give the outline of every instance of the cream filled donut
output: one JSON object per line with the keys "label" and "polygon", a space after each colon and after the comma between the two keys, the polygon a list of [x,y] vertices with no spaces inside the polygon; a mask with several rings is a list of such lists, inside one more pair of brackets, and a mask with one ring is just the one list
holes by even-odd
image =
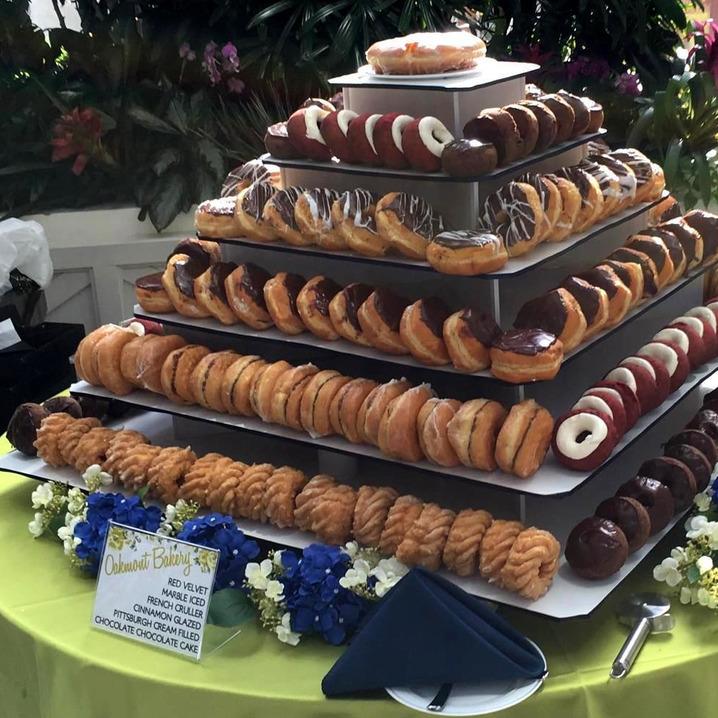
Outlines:
{"label": "cream filled donut", "polygon": [[656,385],[657,392],[656,401],[656,407],[660,404],[667,398],[670,393],[670,378],[667,370],[661,362],[651,357],[645,356],[641,357],[637,356],[628,356],[620,364],[620,366],[631,367],[640,367],[648,371]]}
{"label": "cream filled donut", "polygon": [[598,383],[586,391],[585,394],[599,396],[613,399],[617,397],[621,400],[626,417],[626,430],[631,429],[640,417],[640,406],[637,398],[634,392],[626,385],[616,382],[603,381]]}
{"label": "cream filled donut", "polygon": [[717,323],[715,314],[708,308],[703,306],[698,306],[687,311],[685,315],[677,318],[674,323],[678,324],[688,318],[697,319],[701,322],[703,329],[702,335],[705,351],[705,360],[708,361],[718,356],[718,344]]}
{"label": "cream filled donut", "polygon": [[642,367],[634,365],[616,367],[606,375],[605,380],[626,384],[636,395],[639,402],[641,414],[645,414],[657,406],[656,400],[658,396],[656,384],[649,371]]}
{"label": "cream filled donut", "polygon": [[552,442],[552,448],[555,456],[565,467],[578,471],[590,471],[596,468],[610,456],[618,440],[618,435],[612,420],[608,415],[591,409],[577,409],[569,412],[557,421]]}
{"label": "cream filled donut", "polygon": [[676,329],[686,334],[688,338],[689,344],[688,356],[692,367],[699,366],[708,360],[708,349],[706,346],[704,338],[704,326],[699,318],[685,316],[676,319],[668,325],[667,330]]}
{"label": "cream filled donut", "polygon": [[701,364],[704,351],[702,340],[698,334],[691,328],[685,325],[681,327],[670,326],[663,329],[656,334],[653,338],[654,341],[663,341],[672,342],[678,345],[686,354],[691,368],[695,368]]}
{"label": "cream filled donut", "polygon": [[622,402],[619,395],[609,396],[604,396],[589,394],[585,394],[573,405],[572,410],[584,409],[596,411],[607,416],[612,419],[614,426],[619,437],[625,433],[626,429],[626,417]]}
{"label": "cream filled donut", "polygon": [[670,378],[670,384],[671,392],[676,391],[683,383],[688,375],[690,368],[688,357],[681,347],[674,343],[667,340],[654,340],[640,348],[637,353],[640,356],[647,356],[652,357],[663,363],[668,371]]}
{"label": "cream filled donut", "polygon": [[404,126],[402,136],[402,149],[410,166],[414,169],[426,172],[438,172],[441,168],[441,156],[445,146],[455,138],[440,120],[432,116],[426,116],[412,120]]}

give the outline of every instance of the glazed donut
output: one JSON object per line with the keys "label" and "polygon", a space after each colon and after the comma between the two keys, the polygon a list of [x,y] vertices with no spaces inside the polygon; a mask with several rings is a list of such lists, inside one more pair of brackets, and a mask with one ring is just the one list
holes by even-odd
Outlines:
{"label": "glazed donut", "polygon": [[356,378],[341,387],[334,397],[330,405],[330,420],[332,427],[336,433],[342,436],[352,443],[362,443],[362,437],[358,426],[359,411],[367,396],[379,386],[374,380],[362,378]]}
{"label": "glazed donut", "polygon": [[237,358],[225,371],[222,383],[222,404],[225,412],[234,415],[255,416],[250,399],[250,392],[257,374],[267,366],[267,362],[258,356],[254,355],[246,355]]}
{"label": "glazed donut", "polygon": [[225,280],[225,289],[228,300],[233,311],[240,321],[254,329],[261,330],[267,329],[273,325],[273,320],[268,310],[264,295],[264,287],[272,276],[263,269],[252,263],[247,263],[238,266]]}
{"label": "glazed donut", "polygon": [[405,379],[397,380],[395,379],[378,386],[367,395],[358,412],[356,422],[358,435],[361,442],[378,445],[378,438],[380,422],[386,408],[391,401],[412,387]]}
{"label": "glazed donut", "polygon": [[700,234],[703,240],[703,261],[714,259],[718,254],[718,215],[705,211],[696,209],[685,214],[684,221],[692,228]]}
{"label": "glazed donut", "polygon": [[631,388],[626,385],[618,382],[614,382],[602,381],[587,390],[584,395],[600,396],[605,399],[618,397],[622,403],[626,417],[626,430],[630,430],[636,423],[640,417],[640,405],[637,397]]}
{"label": "glazed donut", "polygon": [[543,175],[527,173],[518,177],[516,181],[531,185],[536,190],[543,211],[542,226],[540,232],[540,241],[546,240],[553,234],[561,214],[562,207],[561,200],[561,194],[556,184]]}
{"label": "glazed donut", "polygon": [[611,269],[622,283],[630,290],[631,296],[631,306],[637,305],[643,299],[644,285],[644,276],[640,265],[629,262],[620,262],[616,260],[607,260],[601,265]]}
{"label": "glazed donut", "polygon": [[596,163],[604,166],[611,170],[618,179],[619,183],[620,199],[616,211],[622,211],[636,204],[637,182],[636,176],[631,166],[608,154],[601,153],[599,154],[589,154],[589,160]]}
{"label": "glazed donut", "polygon": [[415,119],[408,115],[394,112],[381,115],[374,127],[373,138],[377,154],[385,167],[396,169],[407,169],[409,164],[403,150],[402,137],[405,126]]}
{"label": "glazed donut", "polygon": [[524,598],[536,600],[542,597],[548,590],[558,569],[562,546],[550,532],[532,527],[524,530],[514,540],[500,575],[500,582],[507,590],[514,591]]}
{"label": "glazed donut", "polygon": [[306,237],[311,243],[328,250],[342,249],[346,247],[344,239],[333,227],[331,212],[332,206],[339,195],[336,191],[322,188],[317,188],[302,191],[295,204],[295,217],[300,233]]}
{"label": "glazed donut", "polygon": [[586,330],[583,337],[584,342],[602,330],[606,325],[609,319],[609,300],[606,291],[600,287],[595,286],[578,277],[570,276],[562,283],[562,288],[569,292],[578,304],[586,321]]}
{"label": "glazed donut", "polygon": [[490,349],[501,333],[500,329],[493,318],[489,315],[474,310],[469,308],[458,311],[448,317],[444,322],[442,332],[445,344],[451,361],[455,368],[461,371],[471,373],[483,370],[491,366]]}
{"label": "glazed donut", "polygon": [[343,192],[332,204],[331,213],[332,220],[335,230],[343,239],[348,248],[364,256],[382,256],[387,253],[389,246],[388,240],[379,234],[374,217],[376,206],[376,198],[370,192],[360,189]]}
{"label": "glazed donut", "polygon": [[682,348],[673,342],[664,340],[650,342],[639,349],[636,353],[640,356],[652,357],[665,365],[670,377],[670,388],[671,392],[676,391],[684,382],[690,371],[690,366],[688,358]]}
{"label": "glazed donut", "polygon": [[120,366],[123,347],[137,337],[137,333],[129,329],[122,329],[108,333],[100,338],[94,346],[92,361],[96,367],[100,383],[114,395],[121,396],[131,393],[135,387],[123,377]]}
{"label": "glazed donut", "polygon": [[[309,363],[300,366],[289,368],[281,374],[275,383],[272,392],[270,412],[272,422],[301,430],[301,423],[297,411],[288,414],[290,396],[295,396],[297,392],[302,392],[313,376],[317,374],[319,370],[314,364]],[[298,408],[298,402],[293,402],[292,409]]]}
{"label": "glazed donut", "polygon": [[201,359],[193,370],[189,380],[189,385],[194,401],[205,408],[214,410],[221,413],[225,409],[222,400],[222,390],[225,371],[240,357],[234,351],[228,350],[208,354]]}
{"label": "glazed donut", "polygon": [[618,176],[607,166],[584,158],[578,165],[579,168],[589,173],[597,181],[603,197],[603,208],[599,220],[610,216],[616,213],[621,206],[622,200],[622,195]]}
{"label": "glazed donut", "polygon": [[658,292],[658,271],[652,259],[642,251],[625,247],[616,250],[609,255],[609,260],[613,260],[630,264],[638,264],[643,275],[643,298],[649,298],[655,296]]}
{"label": "glazed donut", "polygon": [[267,423],[272,423],[272,403],[276,385],[283,374],[293,368],[289,363],[283,360],[264,365],[256,371],[249,389],[249,402],[254,413],[263,421]]}
{"label": "glazed donut", "polygon": [[358,164],[376,166],[381,166],[382,161],[377,153],[374,138],[374,131],[377,124],[381,117],[381,114],[364,112],[358,115],[350,122],[347,132],[347,138],[354,161]]}
{"label": "glazed donut", "polygon": [[235,213],[237,202],[237,196],[229,196],[216,199],[211,199],[201,202],[195,211],[194,222],[197,233],[200,237],[218,238],[242,236],[242,228]]}
{"label": "glazed donut", "polygon": [[587,327],[587,322],[579,304],[570,292],[563,288],[558,288],[525,303],[519,311],[514,321],[514,327],[518,329],[541,329],[556,336],[562,342],[565,352],[571,351],[583,341]]}
{"label": "glazed donut", "polygon": [[162,272],[155,273],[143,276],[135,280],[134,284],[136,300],[145,311],[156,313],[169,313],[174,311],[174,307],[162,283]]}
{"label": "glazed donut", "polygon": [[498,163],[498,157],[496,149],[493,143],[472,139],[456,139],[446,145],[443,150],[441,158],[442,171],[451,176],[460,177],[478,177],[495,169]]}
{"label": "glazed donut", "polygon": [[265,282],[263,289],[264,297],[268,312],[277,328],[284,333],[294,335],[299,334],[306,330],[297,308],[297,296],[307,281],[301,275],[281,272]]}
{"label": "glazed donut", "polygon": [[331,156],[326,143],[321,133],[321,125],[323,121],[329,114],[328,110],[315,105],[297,109],[288,119],[286,125],[287,136],[292,146],[304,157],[320,161],[330,160]]}
{"label": "glazed donut", "polygon": [[607,155],[624,163],[630,167],[635,175],[637,184],[635,202],[636,203],[647,201],[648,197],[654,190],[653,183],[654,169],[650,160],[638,150],[634,148],[626,148],[612,151]]}
{"label": "glazed donut", "polygon": [[[155,341],[159,339],[158,335],[138,335],[123,347],[120,358],[120,373],[125,380],[137,388],[142,388],[142,383],[140,375],[139,358],[140,352],[144,343]],[[82,416],[81,410],[78,419]]]}
{"label": "glazed donut", "polygon": [[273,194],[267,199],[262,212],[263,223],[271,225],[277,236],[293,246],[304,246],[312,244],[311,237],[303,235],[300,230],[295,215],[295,205],[300,195],[306,190],[302,187],[288,187]]}
{"label": "glazed donut", "polygon": [[209,265],[183,254],[176,254],[169,258],[164,272],[162,276],[162,284],[176,310],[184,316],[192,318],[204,318],[210,316],[209,312],[202,308],[196,299],[194,281],[201,274],[206,271]]}
{"label": "glazed donut", "polygon": [[608,390],[598,393],[590,393],[594,390],[590,390],[580,398],[571,408],[573,410],[583,409],[596,411],[607,416],[613,421],[614,427],[619,438],[623,436],[627,429],[627,423],[625,410],[619,394],[613,390]]}
{"label": "glazed donut", "polygon": [[626,242],[626,248],[635,250],[643,253],[651,259],[656,268],[657,274],[657,286],[659,291],[671,281],[675,270],[674,265],[667,247],[661,239],[655,236],[642,235],[632,235]]}
{"label": "glazed donut", "polygon": [[532,329],[507,331],[498,337],[490,351],[491,373],[496,377],[511,384],[553,379],[559,371],[564,355],[563,344],[552,334],[536,328]]}
{"label": "glazed donut", "polygon": [[526,154],[524,150],[524,143],[515,119],[510,112],[501,108],[489,108],[481,111],[478,116],[474,117],[464,125],[463,134],[466,139],[477,139],[483,142],[492,143],[496,148],[499,166],[514,162]]}
{"label": "glazed donut", "polygon": [[228,301],[225,286],[226,279],[238,266],[233,262],[218,262],[210,265],[208,269],[195,279],[194,290],[196,300],[199,306],[223,324],[228,325],[236,324],[238,320]]}
{"label": "glazed donut", "polygon": [[257,182],[272,182],[272,171],[270,171],[270,167],[278,171],[278,168],[274,165],[265,165],[261,159],[253,159],[229,171],[224,181],[221,189],[220,196],[223,197],[236,195],[242,190]]}
{"label": "glazed donut", "polygon": [[450,359],[443,337],[443,326],[450,313],[443,301],[437,298],[420,299],[405,308],[400,321],[399,332],[401,341],[417,361],[430,366],[441,366],[449,363]]}
{"label": "glazed donut", "polygon": [[582,203],[581,195],[576,185],[570,180],[564,177],[560,177],[555,174],[546,174],[545,177],[558,188],[561,201],[561,211],[551,233],[546,237],[546,241],[551,242],[557,242],[562,241],[568,237],[573,231],[574,226],[577,224],[578,218]]}
{"label": "glazed donut", "polygon": [[574,112],[574,119],[570,136],[572,138],[583,134],[587,132],[589,124],[591,120],[589,111],[585,104],[581,98],[562,89],[555,94],[568,103]]}
{"label": "glazed donut", "polygon": [[454,416],[448,423],[447,430],[448,439],[457,456],[463,465],[486,471],[496,470],[495,449],[497,436],[507,414],[503,406],[497,402],[485,399],[475,399],[463,403]]}
{"label": "glazed donut", "polygon": [[417,418],[421,407],[430,399],[436,396],[429,384],[423,384],[407,390],[393,400],[388,404],[380,421],[377,440],[379,448],[386,456],[408,462],[415,462],[425,459],[418,436]]}
{"label": "glazed donut", "polygon": [[194,402],[190,381],[193,370],[204,356],[211,352],[208,348],[200,345],[190,344],[174,350],[169,353],[162,365],[161,374],[161,380],[162,392],[167,398],[176,403],[185,403],[190,404]]}
{"label": "glazed donut", "polygon": [[557,128],[554,144],[557,144],[565,142],[572,137],[575,121],[575,113],[572,107],[564,98],[559,95],[554,93],[541,95],[537,100],[544,104],[556,116]]}
{"label": "glazed donut", "polygon": [[334,397],[341,387],[348,383],[352,379],[332,370],[326,370],[315,373],[306,385],[301,399],[300,414],[302,427],[311,437],[326,436],[330,435],[334,432],[330,418],[330,406]]}
{"label": "glazed donut", "polygon": [[539,136],[539,124],[536,115],[528,108],[524,105],[519,103],[505,105],[502,109],[510,114],[516,124],[522,143],[522,156],[526,156],[534,152]]}
{"label": "glazed donut", "polygon": [[453,399],[447,399],[429,398],[420,408],[416,422],[419,444],[424,456],[430,461],[440,466],[449,467],[459,466],[460,462],[448,438],[447,426],[461,406],[461,402]]}
{"label": "glazed donut", "polygon": [[474,276],[492,272],[504,266],[508,260],[508,255],[502,239],[498,235],[482,230],[455,230],[442,232],[436,235],[428,245],[426,251],[426,258],[433,268],[442,273],[455,275]]}
{"label": "glazed donut", "polygon": [[341,290],[340,285],[325,276],[319,275],[306,282],[296,296],[296,308],[300,318],[305,327],[316,336],[329,341],[336,340],[339,335],[334,328],[329,315],[329,305],[334,296]]}
{"label": "glazed donut", "polygon": [[383,352],[395,355],[402,355],[407,354],[408,350],[401,338],[399,329],[402,315],[410,301],[395,294],[388,289],[378,288],[372,292],[360,306],[357,312],[357,316],[363,335],[370,345]]}
{"label": "glazed donut", "polygon": [[674,235],[680,244],[686,258],[686,270],[691,269],[702,264],[703,260],[704,246],[703,240],[699,232],[692,228],[682,217],[665,222],[652,229],[668,232]]}
{"label": "glazed donut", "polygon": [[355,157],[348,139],[347,135],[350,123],[357,117],[357,113],[346,109],[330,111],[323,119],[320,126],[320,132],[323,139],[328,148],[329,154],[344,162],[351,163],[355,161]]}
{"label": "glazed donut", "polygon": [[503,239],[509,257],[516,257],[531,251],[541,240],[544,215],[540,199],[535,189],[529,184],[512,181],[502,187],[487,198],[483,210],[483,218],[486,224]]}
{"label": "glazed donut", "polygon": [[553,430],[553,418],[549,412],[532,399],[528,399],[513,405],[503,423],[496,439],[495,458],[499,469],[522,478],[528,478],[536,473],[543,462],[551,441]]}
{"label": "glazed donut", "polygon": [[557,420],[552,441],[553,452],[559,462],[569,469],[588,472],[597,468],[611,455],[618,441],[618,435],[610,417],[597,411],[588,409],[572,410]]}
{"label": "glazed donut", "polygon": [[405,256],[415,259],[425,259],[427,246],[432,239],[443,230],[443,220],[425,200],[417,196],[398,192],[390,192],[379,200],[376,205],[375,218],[379,234],[395,249]]}
{"label": "glazed donut", "polygon": [[681,328],[672,325],[661,330],[653,337],[653,341],[665,341],[674,343],[681,348],[688,358],[689,364],[692,369],[702,364],[705,351],[701,337],[689,326],[684,324]]}
{"label": "glazed donut", "polygon": [[628,368],[635,367],[639,367],[646,371],[650,376],[656,390],[652,408],[656,407],[663,403],[670,393],[670,378],[667,370],[661,362],[649,356],[629,356],[624,359],[619,366]]}
{"label": "glazed donut", "polygon": [[365,346],[370,346],[370,342],[364,334],[358,316],[358,310],[373,291],[372,287],[359,283],[353,283],[348,285],[336,294],[329,304],[329,315],[335,331],[343,338],[353,343]]}
{"label": "glazed donut", "polygon": [[403,152],[409,164],[413,169],[424,172],[438,172],[441,168],[441,157],[444,149],[454,138],[452,134],[440,120],[432,116],[427,116],[413,119],[405,125],[401,138]]}
{"label": "glazed donut", "polygon": [[589,113],[589,124],[585,131],[587,133],[596,133],[601,129],[604,119],[603,106],[588,97],[582,97],[580,98]]}
{"label": "glazed donut", "polygon": [[266,203],[277,192],[270,182],[261,182],[253,184],[239,192],[237,198],[236,215],[243,234],[249,238],[257,241],[268,242],[277,239],[277,234],[271,224],[264,219],[263,214]]}
{"label": "glazed donut", "polygon": [[574,183],[578,189],[581,196],[581,207],[573,228],[573,232],[583,232],[587,230],[602,216],[604,205],[603,195],[598,182],[591,174],[577,166],[560,168],[556,173],[559,177],[564,177]]}
{"label": "glazed donut", "polygon": [[536,118],[538,123],[538,135],[534,150],[537,153],[542,152],[555,143],[558,126],[557,120],[555,114],[544,103],[531,99],[527,99],[517,103],[521,106],[531,111]]}
{"label": "glazed donut", "polygon": [[126,344],[123,350],[121,369],[123,376],[138,387],[163,395],[162,371],[165,361],[170,353],[186,345],[186,341],[179,335],[148,335],[138,348],[135,358],[134,370],[132,376],[128,377],[124,374],[125,353],[129,351],[134,346],[133,342]]}
{"label": "glazed donut", "polygon": [[74,365],[78,378],[83,380],[95,386],[102,386],[96,359],[96,346],[104,337],[116,332],[123,330],[115,324],[108,324],[99,327],[91,332],[82,339],[78,345],[74,358]]}
{"label": "glazed donut", "polygon": [[617,367],[612,370],[605,376],[604,381],[624,384],[632,390],[638,399],[642,415],[652,410],[661,403],[654,376],[642,365],[631,363]]}

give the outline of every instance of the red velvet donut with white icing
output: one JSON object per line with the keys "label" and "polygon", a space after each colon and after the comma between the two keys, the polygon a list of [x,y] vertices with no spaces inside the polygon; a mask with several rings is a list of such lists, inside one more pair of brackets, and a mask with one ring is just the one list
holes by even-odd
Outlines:
{"label": "red velvet donut with white icing", "polygon": [[441,155],[446,144],[454,140],[453,136],[440,120],[432,116],[428,116],[412,120],[404,128],[402,138],[402,147],[407,160],[412,168],[418,170],[426,172],[438,172],[441,168]]}
{"label": "red velvet donut with white icing", "polygon": [[676,318],[676,322],[681,321],[685,316],[700,319],[704,327],[703,338],[704,344],[709,360],[718,356],[718,321],[715,314],[707,307],[703,306],[697,306],[687,311],[684,316]]}
{"label": "red velvet donut with white icing", "polygon": [[317,160],[329,160],[331,156],[329,149],[322,135],[320,127],[324,119],[330,112],[315,105],[296,110],[289,118],[286,125],[288,138],[297,151],[302,153],[306,157]]}
{"label": "red velvet donut with white icing", "polygon": [[661,362],[651,357],[645,356],[641,357],[637,356],[629,356],[624,359],[619,366],[632,367],[641,367],[647,371],[651,376],[655,384],[656,388],[655,407],[659,406],[670,395],[670,378],[667,370]]}
{"label": "red velvet donut with white icing", "polygon": [[606,375],[605,380],[624,384],[630,388],[638,398],[641,414],[643,415],[657,406],[656,401],[658,393],[655,381],[649,372],[643,367],[633,365],[629,366],[620,366],[613,369]]}
{"label": "red velvet donut with white icing", "polygon": [[618,395],[622,402],[626,417],[626,430],[631,429],[640,417],[640,405],[637,397],[633,391],[626,385],[618,382],[603,381],[598,383],[584,393],[601,396],[613,396]]}
{"label": "red velvet donut with white icing", "polygon": [[349,110],[342,110],[331,112],[325,117],[320,126],[321,134],[329,148],[330,154],[338,158],[343,162],[352,163],[355,161],[347,135],[351,121],[357,117],[357,113]]}
{"label": "red velvet donut with white icing", "polygon": [[576,471],[590,471],[596,468],[610,456],[618,440],[618,435],[611,419],[608,415],[591,409],[577,409],[569,412],[556,422],[552,445],[554,456],[565,466]]}
{"label": "red velvet donut with white icing", "polygon": [[347,134],[349,144],[356,163],[366,165],[379,166],[383,163],[377,153],[374,141],[374,130],[377,123],[381,116],[380,114],[363,113],[358,115],[350,122]]}
{"label": "red velvet donut with white icing", "polygon": [[403,130],[414,118],[408,115],[397,113],[389,113],[381,116],[374,129],[374,143],[378,154],[384,166],[394,169],[408,169],[409,164],[403,150]]}
{"label": "red velvet donut with white icing", "polygon": [[[713,297],[705,302],[705,306],[712,311],[718,322],[718,297]],[[716,330],[718,333],[718,328]]]}
{"label": "red velvet donut with white icing", "polygon": [[704,354],[704,346],[701,338],[695,330],[687,326],[677,327],[671,325],[659,331],[653,338],[653,341],[666,341],[676,343],[686,354],[691,368],[699,367],[702,362]]}
{"label": "red velvet donut with white icing", "polygon": [[606,415],[612,419],[616,431],[619,437],[623,436],[626,430],[626,416],[622,401],[619,394],[611,389],[599,389],[597,391],[606,393],[591,394],[590,390],[577,401],[572,408],[572,410],[581,409],[593,410]]}
{"label": "red velvet donut with white icing", "polygon": [[671,393],[676,391],[684,382],[690,371],[690,366],[688,358],[682,348],[673,342],[666,340],[655,341],[655,340],[645,345],[638,350],[637,355],[642,356],[649,356],[654,358],[664,364],[669,373]]}

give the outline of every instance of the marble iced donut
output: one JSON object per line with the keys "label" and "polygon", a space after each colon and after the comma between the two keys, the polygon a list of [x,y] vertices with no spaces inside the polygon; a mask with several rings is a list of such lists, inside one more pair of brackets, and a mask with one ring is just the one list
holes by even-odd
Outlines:
{"label": "marble iced donut", "polygon": [[267,166],[259,159],[253,159],[230,171],[224,181],[220,193],[220,197],[234,196],[247,187],[256,182],[268,182],[272,181],[272,173],[269,168],[270,167],[276,170],[276,166],[271,165]]}
{"label": "marble iced donut", "polygon": [[394,555],[412,526],[422,513],[424,505],[422,501],[412,495],[403,495],[398,498],[389,510],[379,542],[379,550],[385,555]]}
{"label": "marble iced donut", "polygon": [[331,213],[333,203],[338,199],[339,195],[335,190],[321,188],[307,189],[299,195],[295,204],[294,211],[296,222],[300,232],[314,244],[328,250],[346,249],[346,243],[343,236],[334,228]]}
{"label": "marble iced donut", "polygon": [[508,255],[502,238],[494,233],[482,230],[453,230],[442,232],[436,235],[427,247],[427,260],[437,271],[447,274],[470,276],[480,275],[497,270],[504,266],[508,260]]}
{"label": "marble iced donut", "polygon": [[604,218],[615,214],[622,207],[622,195],[619,177],[607,165],[592,161],[588,159],[584,159],[578,165],[579,168],[587,172],[596,179],[603,196],[603,209],[600,217]]}
{"label": "marble iced donut", "polygon": [[378,548],[389,511],[398,497],[398,492],[393,488],[385,486],[381,487],[364,485],[358,488],[352,526],[352,533],[355,540],[361,545]]}
{"label": "marble iced donut", "polygon": [[637,182],[636,175],[629,165],[616,158],[606,154],[590,154],[588,158],[590,161],[604,166],[611,170],[618,179],[620,196],[618,206],[615,211],[622,211],[630,207],[636,203]]}
{"label": "marble iced donut", "polygon": [[561,551],[560,543],[550,532],[532,527],[524,530],[516,537],[500,575],[500,580],[505,588],[531,600],[536,600],[545,594],[558,570]]}
{"label": "marble iced donut", "polygon": [[296,498],[307,483],[308,479],[305,474],[297,469],[286,466],[278,468],[267,478],[262,499],[262,509],[265,520],[280,528],[294,528],[294,515]]}
{"label": "marble iced donut", "polygon": [[637,185],[636,194],[636,202],[645,202],[652,190],[652,186],[654,171],[651,161],[639,151],[633,148],[626,148],[612,151],[607,155],[626,164],[632,169],[636,178]]}
{"label": "marble iced donut", "polygon": [[442,559],[444,566],[453,573],[460,576],[470,576],[476,574],[479,570],[479,557],[481,544],[486,533],[493,521],[491,514],[483,510],[464,509],[457,514],[450,528],[444,549]]}
{"label": "marble iced donut", "polygon": [[502,587],[501,576],[502,570],[507,561],[514,542],[520,533],[525,529],[521,522],[498,519],[493,521],[484,534],[479,550],[479,568],[481,576],[491,582]]}
{"label": "marble iced donut", "polygon": [[375,214],[377,198],[369,191],[361,189],[356,189],[343,192],[332,204],[331,213],[333,226],[348,248],[364,256],[382,256],[387,253],[390,245],[387,239],[379,234],[375,219]]}
{"label": "marble iced donut", "polygon": [[618,440],[618,435],[610,417],[592,409],[574,409],[558,419],[555,426],[552,446],[555,457],[565,466],[575,471],[590,471],[596,468],[610,456]]}
{"label": "marble iced donut", "polygon": [[390,192],[382,197],[376,204],[375,219],[379,234],[398,252],[412,259],[425,259],[427,247],[430,241],[443,230],[443,219],[426,200],[415,195],[401,192]]}
{"label": "marble iced donut", "polygon": [[572,232],[580,233],[588,230],[603,216],[604,206],[604,199],[599,183],[594,176],[579,166],[559,168],[555,174],[560,177],[564,177],[575,184],[581,196],[581,205]]}
{"label": "marble iced donut", "polygon": [[409,529],[396,550],[396,559],[409,566],[421,566],[429,570],[435,571],[440,568],[442,556],[449,532],[455,518],[455,512],[433,503],[429,503],[424,505],[421,513]]}
{"label": "marble iced donut", "polygon": [[555,231],[561,214],[562,206],[561,193],[557,185],[549,176],[535,173],[526,173],[516,178],[516,181],[530,185],[536,190],[543,212],[540,234],[540,241],[549,240]]}
{"label": "marble iced donut", "polygon": [[306,190],[302,187],[295,186],[286,188],[275,193],[265,203],[262,215],[264,220],[269,223],[280,238],[292,245],[303,246],[312,244],[311,237],[303,235],[300,230],[295,217],[295,205],[300,195]]}

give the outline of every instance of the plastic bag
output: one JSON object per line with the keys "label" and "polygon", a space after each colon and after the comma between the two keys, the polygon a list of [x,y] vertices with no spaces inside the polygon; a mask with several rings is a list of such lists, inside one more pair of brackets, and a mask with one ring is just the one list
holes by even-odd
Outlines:
{"label": "plastic bag", "polygon": [[9,277],[11,269],[16,269],[34,281],[42,288],[48,287],[53,275],[53,269],[47,240],[43,227],[36,221],[25,221],[13,218],[0,222],[0,296],[12,288]]}

